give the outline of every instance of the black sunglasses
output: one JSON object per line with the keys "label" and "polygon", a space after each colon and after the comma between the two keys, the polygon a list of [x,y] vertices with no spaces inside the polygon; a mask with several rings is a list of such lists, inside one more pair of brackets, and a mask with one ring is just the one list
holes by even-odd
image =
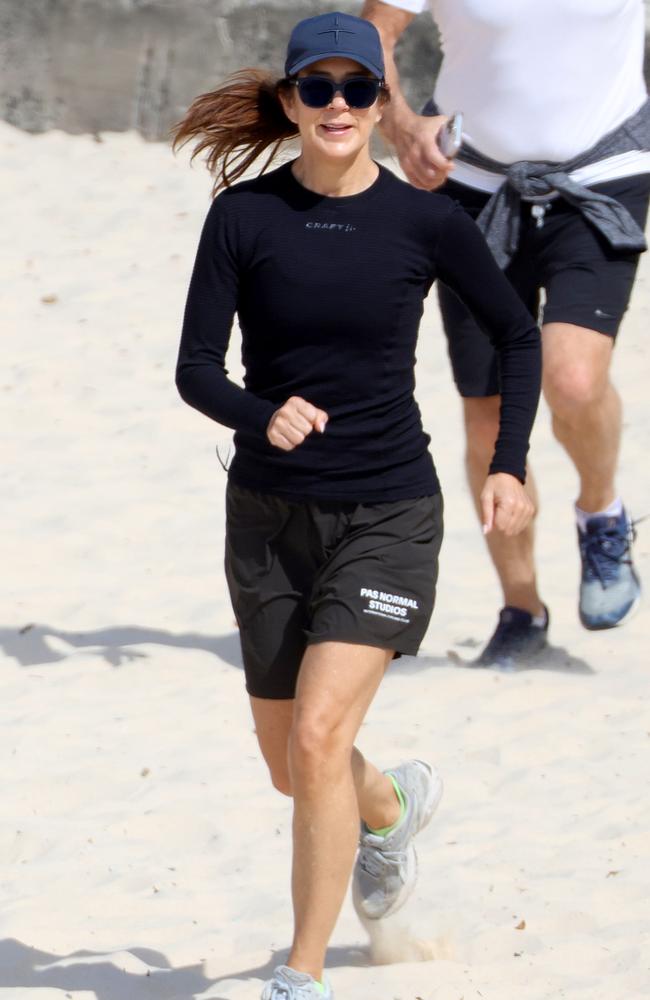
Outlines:
{"label": "black sunglasses", "polygon": [[287,82],[297,87],[300,98],[303,104],[311,108],[323,108],[329,105],[337,93],[341,93],[348,107],[358,109],[370,108],[377,99],[380,89],[384,88],[384,83],[376,78],[360,76],[356,77],[350,77],[343,81],[337,82],[328,77],[313,75],[296,78],[289,78]]}

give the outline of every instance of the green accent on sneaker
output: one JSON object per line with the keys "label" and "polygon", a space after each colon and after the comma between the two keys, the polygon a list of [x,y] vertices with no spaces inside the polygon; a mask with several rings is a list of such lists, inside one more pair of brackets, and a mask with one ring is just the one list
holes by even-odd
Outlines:
{"label": "green accent on sneaker", "polygon": [[417,857],[413,841],[416,834],[428,824],[439,802],[442,792],[442,782],[438,774],[429,765],[419,760],[410,760],[386,772],[395,782],[394,787],[400,788],[406,807],[404,817],[386,837],[370,832],[362,822],[359,848],[352,878],[352,897],[354,906],[362,921],[377,920],[397,911],[409,897],[415,886],[417,878]]}
{"label": "green accent on sneaker", "polygon": [[392,825],[379,829],[375,829],[368,827],[369,832],[376,836],[385,837],[394,831],[400,824],[403,820],[406,812],[406,803],[403,792],[396,779],[392,773],[387,773],[387,777],[391,780],[400,806],[400,814],[398,818]]}
{"label": "green accent on sneaker", "polygon": [[325,993],[325,984],[320,981],[314,980],[314,985],[318,991],[319,992],[324,995]]}

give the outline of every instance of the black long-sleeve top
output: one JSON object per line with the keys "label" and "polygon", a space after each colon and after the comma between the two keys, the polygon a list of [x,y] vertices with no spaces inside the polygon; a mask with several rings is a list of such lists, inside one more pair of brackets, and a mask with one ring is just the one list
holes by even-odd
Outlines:
{"label": "black long-sleeve top", "polygon": [[[431,495],[440,489],[414,393],[415,350],[424,300],[436,276],[450,286],[468,306],[499,352],[502,390],[501,426],[490,471],[509,472],[523,481],[528,441],[539,397],[541,362],[539,330],[516,294],[500,271],[472,219],[448,197],[417,190],[381,166],[377,180],[364,192],[346,197],[326,197],[302,187],[287,164],[252,181],[239,183],[215,198],[203,228],[188,294],[177,369],[177,385],[183,400],[219,423],[235,429],[235,454],[228,476],[249,489],[295,497],[371,502]],[[290,453],[270,445],[265,430],[274,411],[292,396],[300,396],[330,415],[324,434],[315,431]],[[235,313],[241,327],[244,389],[228,379],[225,358]]]}

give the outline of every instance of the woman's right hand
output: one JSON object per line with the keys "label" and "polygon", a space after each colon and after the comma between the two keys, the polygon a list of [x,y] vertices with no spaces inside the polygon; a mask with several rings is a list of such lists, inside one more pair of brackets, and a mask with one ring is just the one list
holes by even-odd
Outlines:
{"label": "woman's right hand", "polygon": [[447,179],[453,168],[453,162],[445,157],[438,146],[437,135],[448,119],[447,116],[423,116],[414,114],[404,125],[395,123],[390,139],[395,147],[400,164],[407,178],[415,187],[430,190],[440,187]]}
{"label": "woman's right hand", "polygon": [[290,451],[299,446],[314,429],[323,434],[329,415],[302,398],[293,396],[289,398],[272,416],[266,430],[267,438],[272,445],[286,451]]}

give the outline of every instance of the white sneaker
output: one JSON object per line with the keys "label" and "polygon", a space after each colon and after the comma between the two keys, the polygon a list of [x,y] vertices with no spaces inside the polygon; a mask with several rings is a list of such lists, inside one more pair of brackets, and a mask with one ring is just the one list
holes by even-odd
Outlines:
{"label": "white sneaker", "polygon": [[261,1000],[333,1000],[333,994],[328,982],[324,982],[324,991],[319,988],[312,976],[306,973],[300,972],[283,965],[277,967],[274,971],[272,979],[265,984],[261,996]]}
{"label": "white sneaker", "polygon": [[423,761],[412,760],[386,772],[395,778],[403,794],[405,802],[405,814],[398,826],[387,836],[374,835],[363,823],[358,854],[353,874],[352,895],[355,910],[361,919],[379,919],[397,911],[407,900],[414,888],[417,878],[417,855],[412,841],[414,836],[428,824],[442,796],[443,785],[439,774]]}

